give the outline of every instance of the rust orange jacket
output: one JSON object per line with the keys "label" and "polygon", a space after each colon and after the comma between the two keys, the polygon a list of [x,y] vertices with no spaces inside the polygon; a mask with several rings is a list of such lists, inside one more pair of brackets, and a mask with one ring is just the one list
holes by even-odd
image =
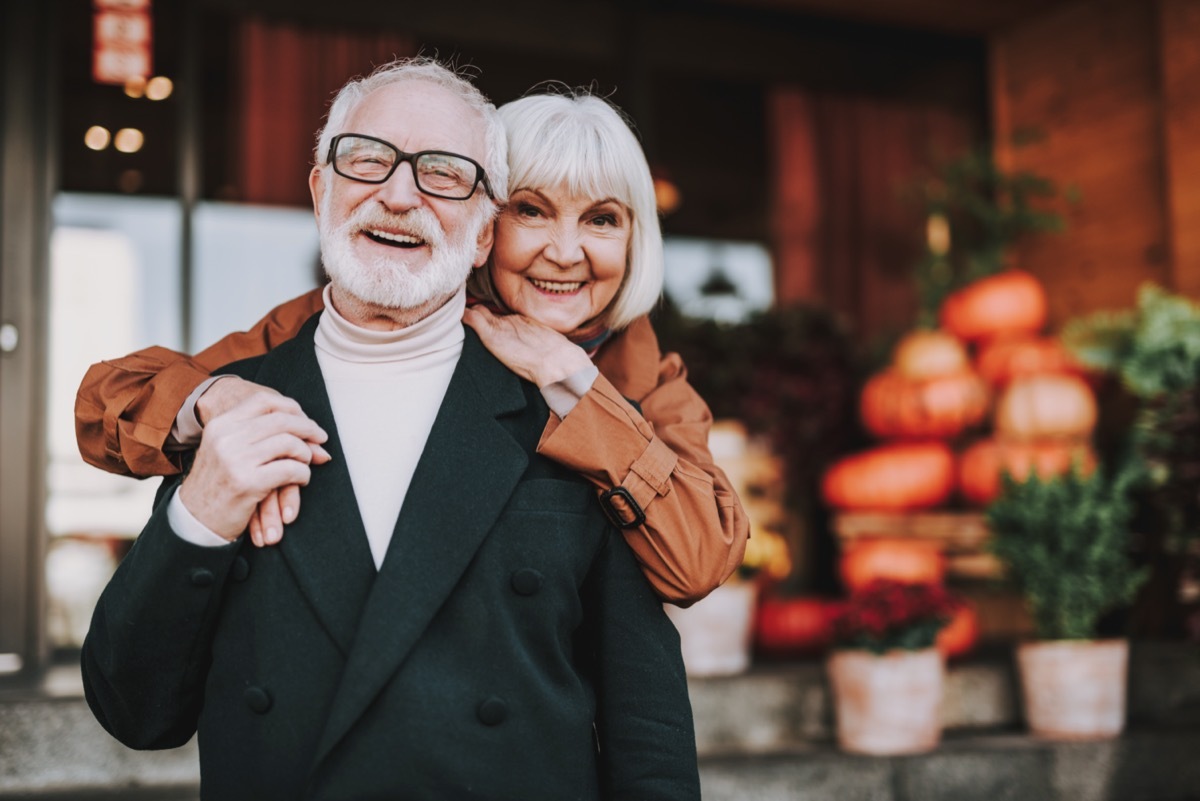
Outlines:
{"label": "rust orange jacket", "polygon": [[[564,420],[551,415],[538,446],[538,452],[584,475],[602,490],[623,486],[646,513],[644,525],[623,531],[651,584],[664,599],[684,606],[698,600],[727,578],[742,561],[749,530],[748,520],[726,475],[714,464],[706,442],[712,421],[708,407],[686,380],[686,369],[677,354],[662,355],[649,320],[642,317],[609,339],[594,357],[601,376]],[[136,476],[169,475],[180,471],[180,457],[163,450],[178,412],[190,393],[215,369],[233,361],[259,355],[295,335],[305,320],[324,307],[319,288],[277,307],[248,331],[231,334],[193,357],[155,346],[124,357],[91,365],[80,386],[75,405],[77,441],[84,461],[110,472]],[[638,402],[641,414],[625,398]]]}

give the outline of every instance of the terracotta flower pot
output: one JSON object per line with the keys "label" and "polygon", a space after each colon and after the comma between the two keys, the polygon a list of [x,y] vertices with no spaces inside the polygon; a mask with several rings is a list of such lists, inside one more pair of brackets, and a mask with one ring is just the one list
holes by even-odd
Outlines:
{"label": "terracotta flower pot", "polygon": [[929,751],[939,744],[942,728],[941,713],[945,679],[944,662],[936,647],[915,651],[897,650],[878,655],[862,650],[840,650],[833,653],[827,663],[835,707],[837,739],[840,748],[849,752],[877,755],[913,754]]}
{"label": "terracotta flower pot", "polygon": [[1117,736],[1123,729],[1125,720],[1128,661],[1128,640],[1117,640],[1028,642],[1017,647],[1017,659],[1023,694],[1025,717],[1032,733],[1049,739],[1078,740],[1106,739]]}
{"label": "terracotta flower pot", "polygon": [[750,665],[750,651],[757,594],[757,584],[733,580],[718,587],[704,599],[685,609],[665,604],[666,612],[679,631],[683,661],[687,675],[696,677],[731,675],[745,671]]}

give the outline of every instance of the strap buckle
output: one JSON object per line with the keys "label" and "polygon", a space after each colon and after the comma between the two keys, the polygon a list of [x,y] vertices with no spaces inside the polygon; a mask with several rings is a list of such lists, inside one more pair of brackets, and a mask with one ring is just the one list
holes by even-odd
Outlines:
{"label": "strap buckle", "polygon": [[[617,486],[600,494],[601,507],[605,515],[614,526],[621,529],[629,529],[638,528],[645,524],[646,518],[644,511],[625,487]],[[616,503],[613,499],[619,499],[620,504]]]}

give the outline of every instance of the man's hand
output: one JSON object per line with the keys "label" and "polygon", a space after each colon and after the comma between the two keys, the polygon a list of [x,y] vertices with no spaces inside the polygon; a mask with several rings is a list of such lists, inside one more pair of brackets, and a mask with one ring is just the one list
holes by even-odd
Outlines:
{"label": "man's hand", "polygon": [[515,314],[498,316],[482,306],[474,306],[466,309],[462,321],[474,329],[487,349],[513,372],[541,388],[565,379],[592,364],[586,352],[563,335],[544,325],[529,318]]}
{"label": "man's hand", "polygon": [[[226,376],[215,382],[196,400],[196,414],[202,425],[253,397],[264,395],[274,399],[280,411],[287,411],[299,415],[304,415],[298,404],[275,390],[234,376]],[[281,539],[284,525],[294,522],[299,512],[300,498],[299,485],[288,485],[277,490],[273,490],[259,503],[249,522],[249,531],[252,542],[259,547],[277,544]],[[312,455],[311,464],[323,464],[329,460],[329,455],[319,446],[327,440],[327,434],[318,427],[319,437],[308,442]]]}
{"label": "man's hand", "polygon": [[300,410],[295,401],[272,392],[256,391],[228,410],[208,419],[193,467],[180,488],[180,501],[197,520],[225,539],[234,540],[243,532],[256,508],[274,489],[308,484],[311,464],[328,461],[328,455],[319,444],[327,439],[326,433]]}

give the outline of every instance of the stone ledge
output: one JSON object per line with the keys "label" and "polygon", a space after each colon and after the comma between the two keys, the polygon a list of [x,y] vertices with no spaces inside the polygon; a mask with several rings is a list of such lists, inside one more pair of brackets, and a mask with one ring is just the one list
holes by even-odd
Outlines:
{"label": "stone ledge", "polygon": [[[925,770],[915,765],[896,773],[890,761],[848,757],[832,749],[832,712],[822,664],[818,661],[760,666],[741,676],[689,682],[705,779],[714,785],[712,801],[724,798],[900,798],[889,788],[901,787],[915,799],[924,785],[958,775],[986,777],[989,763],[1014,760],[1050,760],[1057,773],[1045,774],[1074,793],[1061,798],[1105,798],[1099,795],[1081,795],[1087,776],[1098,777],[1096,770],[1062,768],[1072,760],[1108,758],[1107,772],[1120,774],[1141,758],[1149,773],[1163,773],[1169,790],[1175,774],[1193,778],[1192,796],[1113,795],[1109,798],[1191,798],[1200,801],[1200,776],[1195,776],[1200,743],[1200,651],[1195,646],[1138,643],[1133,649],[1128,716],[1132,730],[1156,732],[1118,740],[1114,757],[1101,745],[1052,747],[996,732],[1021,730],[1014,670],[1005,655],[950,666],[945,711],[947,738],[942,747],[920,764],[942,766]],[[0,693],[0,799],[27,796],[64,799],[93,793],[93,797],[135,797],[153,801],[190,798],[199,779],[195,742],[176,750],[141,753],[124,748],[99,727],[81,697],[77,670],[63,670],[40,692]],[[750,781],[749,765],[762,770],[763,796],[719,795],[726,780]],[[775,786],[800,788],[795,796],[771,795]],[[819,795],[828,782],[836,782],[837,794]],[[876,785],[889,787],[885,795],[874,795]],[[1177,746],[1180,742],[1190,742],[1191,752]],[[1064,777],[1084,777],[1063,785]],[[845,764],[855,765],[843,778]]]}
{"label": "stone ledge", "polygon": [[768,755],[707,758],[700,765],[704,801],[1018,801],[1197,801],[1200,797],[1200,730],[1151,731],[1133,730],[1114,740],[1092,743],[1049,742],[1022,735],[987,735],[949,736],[935,752],[916,756],[881,758],[844,754],[827,745]]}

